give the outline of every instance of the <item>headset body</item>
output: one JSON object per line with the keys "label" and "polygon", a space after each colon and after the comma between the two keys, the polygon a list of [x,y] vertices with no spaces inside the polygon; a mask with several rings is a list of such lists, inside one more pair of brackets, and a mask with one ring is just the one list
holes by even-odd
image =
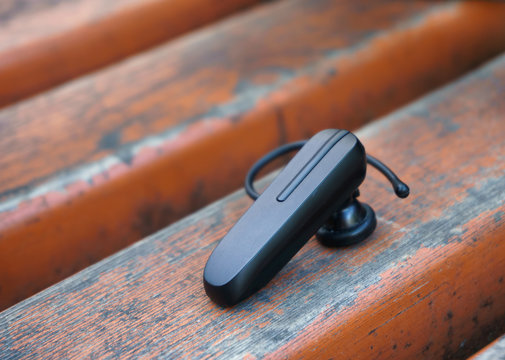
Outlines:
{"label": "headset body", "polygon": [[244,299],[268,283],[330,217],[336,211],[348,201],[365,178],[367,157],[363,146],[355,135],[345,130],[328,129],[320,132],[311,138],[293,158],[219,243],[209,258],[204,271],[204,287],[209,297],[216,303],[222,306],[231,306]]}

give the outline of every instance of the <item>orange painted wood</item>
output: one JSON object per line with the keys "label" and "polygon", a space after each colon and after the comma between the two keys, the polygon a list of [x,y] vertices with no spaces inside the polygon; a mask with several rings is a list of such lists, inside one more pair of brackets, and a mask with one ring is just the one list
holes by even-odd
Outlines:
{"label": "orange painted wood", "polygon": [[505,334],[484,348],[474,355],[469,358],[469,360],[498,360],[502,359],[505,355]]}
{"label": "orange painted wood", "polygon": [[354,128],[404,103],[466,70],[505,47],[505,5],[484,3],[465,3],[365,1],[361,4],[323,0],[295,1],[268,4],[78,81],[0,112],[0,169],[0,307],[4,308],[167,225],[171,222],[240,187],[248,167],[261,155],[281,143],[305,137],[327,127]]}
{"label": "orange painted wood", "polygon": [[119,0],[48,0],[28,1],[10,0],[0,5],[0,106],[4,106],[120,60],[126,57],[162,43],[174,37],[206,24],[258,2],[258,0]]}
{"label": "orange painted wood", "polygon": [[365,243],[341,249],[325,249],[313,239],[265,288],[234,308],[224,309],[215,306],[205,295],[202,282],[203,266],[217,242],[253,202],[240,191],[220,201],[16,305],[0,314],[0,355],[4,358],[35,354],[39,357],[213,358],[414,359],[462,358],[482,346],[482,340],[493,326],[503,332],[505,325],[505,243],[503,239],[505,231],[505,121],[505,56],[478,71],[356,132],[369,153],[387,161],[411,187],[411,196],[404,200],[396,199],[383,177],[371,169],[361,189],[362,200],[374,206],[378,217],[378,229]]}

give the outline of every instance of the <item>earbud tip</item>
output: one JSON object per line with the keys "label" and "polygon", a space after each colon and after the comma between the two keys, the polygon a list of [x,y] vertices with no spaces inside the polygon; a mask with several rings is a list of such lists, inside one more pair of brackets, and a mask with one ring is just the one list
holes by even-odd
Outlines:
{"label": "earbud tip", "polygon": [[397,184],[396,185],[394,189],[396,195],[401,198],[405,198],[409,196],[410,191],[409,187],[404,183],[401,182]]}

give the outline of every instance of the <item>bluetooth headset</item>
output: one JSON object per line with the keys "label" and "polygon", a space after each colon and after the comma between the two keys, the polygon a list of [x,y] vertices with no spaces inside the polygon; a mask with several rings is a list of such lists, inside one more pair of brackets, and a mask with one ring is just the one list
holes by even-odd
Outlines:
{"label": "bluetooth headset", "polygon": [[[409,188],[385,165],[374,157],[367,155],[363,146],[357,137],[349,131],[329,129],[318,133],[308,140],[287,144],[272,151],[253,165],[246,177],[245,186],[246,192],[255,202],[222,239],[210,256],[204,270],[204,288],[211,300],[224,307],[232,306],[259,290],[271,280],[314,234],[323,245],[335,247],[351,245],[362,241],[372,234],[376,226],[376,215],[370,206],[357,200],[360,186],[366,175],[367,163],[379,170],[391,183],[397,196],[403,199],[409,195]],[[260,196],[253,186],[253,179],[263,167],[277,157],[295,150],[299,151]]]}

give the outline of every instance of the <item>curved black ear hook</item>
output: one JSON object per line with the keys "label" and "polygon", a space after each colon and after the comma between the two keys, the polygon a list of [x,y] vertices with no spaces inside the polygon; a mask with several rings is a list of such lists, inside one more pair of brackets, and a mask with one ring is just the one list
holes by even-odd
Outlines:
{"label": "curved black ear hook", "polygon": [[383,163],[371,155],[367,155],[367,162],[374,167],[384,175],[391,183],[393,187],[394,191],[397,196],[401,198],[405,198],[409,196],[410,191],[409,187],[396,176],[396,174]]}
{"label": "curved black ear hook", "polygon": [[[209,297],[220,306],[232,306],[261,288],[275,275],[315,233],[322,243],[332,246],[345,246],[364,240],[373,232],[376,226],[376,217],[372,207],[358,201],[359,187],[365,178],[367,163],[375,167],[388,178],[398,196],[403,198],[409,195],[409,188],[385,164],[367,154],[358,138],[348,131],[328,129],[318,133],[310,139],[284,145],[266,155],[253,165],[246,177],[245,186],[247,194],[256,201],[220,242],[209,258],[204,271],[204,287]],[[255,189],[253,183],[255,177],[264,166],[277,157],[295,150],[299,151],[260,196]]]}

